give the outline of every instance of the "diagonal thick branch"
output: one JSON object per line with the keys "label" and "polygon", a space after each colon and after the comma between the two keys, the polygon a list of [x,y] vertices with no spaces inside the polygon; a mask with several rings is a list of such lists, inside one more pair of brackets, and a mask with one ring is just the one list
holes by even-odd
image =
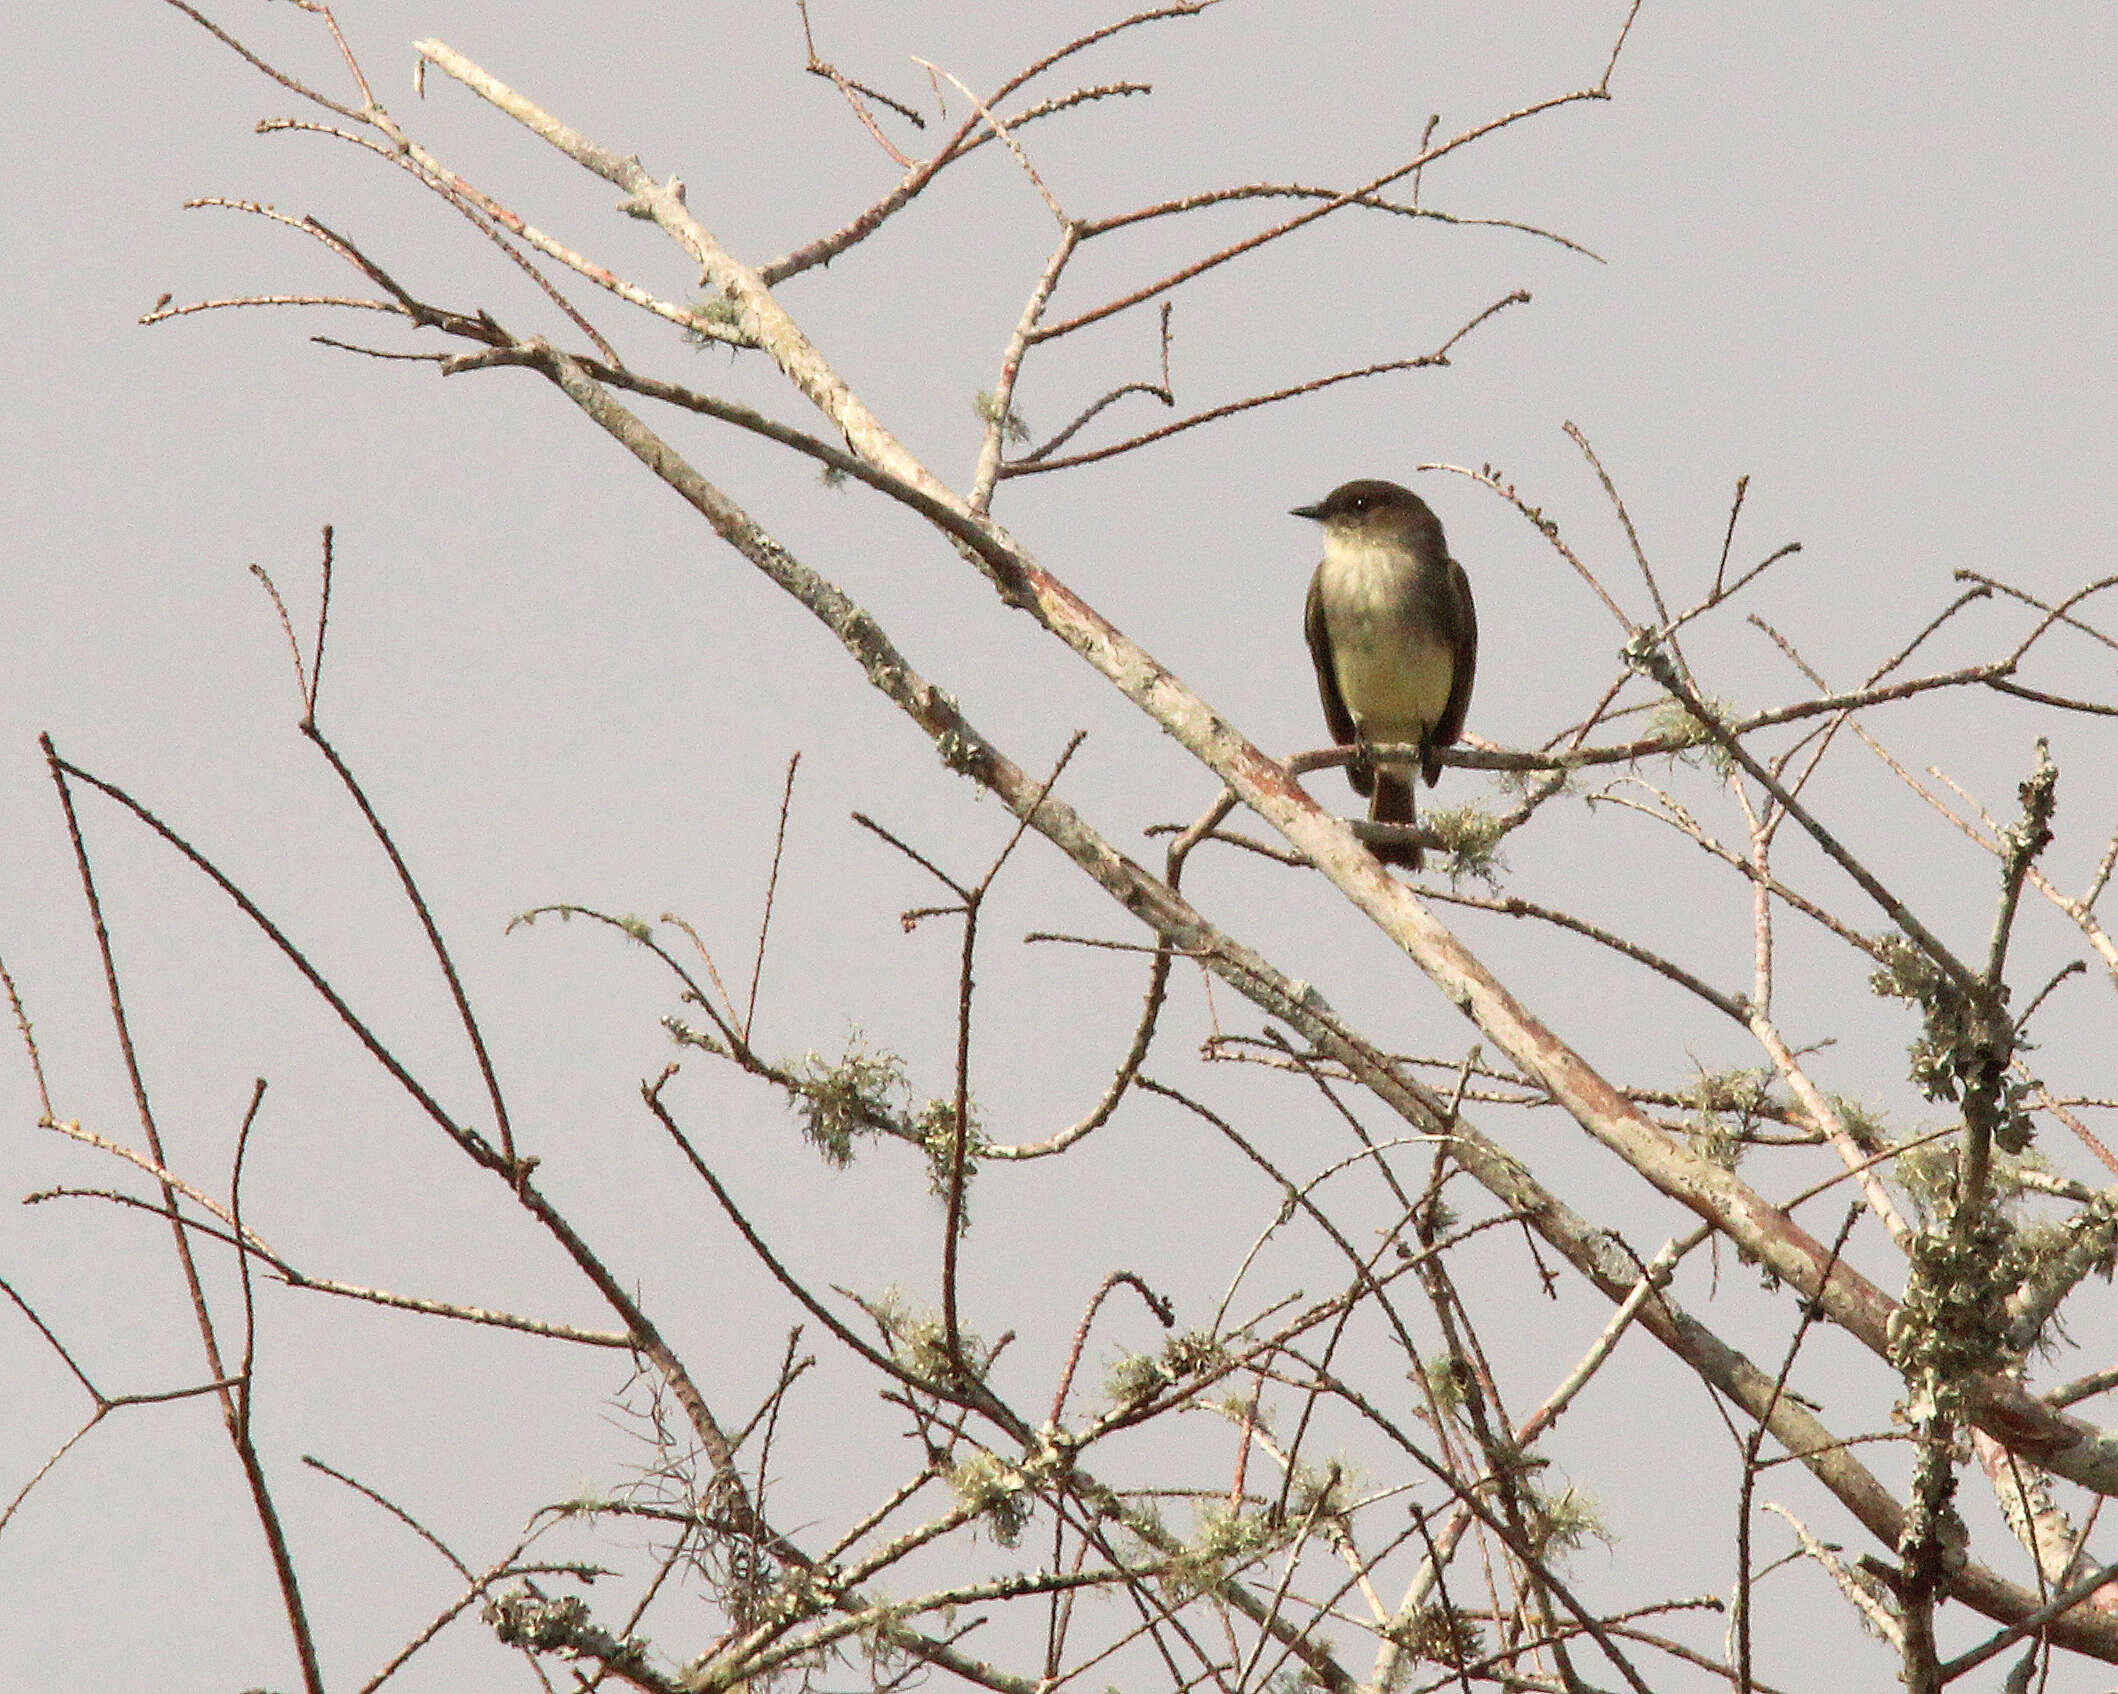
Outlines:
{"label": "diagonal thick branch", "polygon": [[[1518,1210],[1610,1300],[1624,1301],[1638,1283],[1638,1269],[1608,1238],[1534,1181],[1523,1163],[1459,1118],[1340,1020],[1311,985],[1293,982],[1108,843],[1078,813],[976,731],[950,696],[913,670],[867,611],[797,560],[570,358],[538,342],[519,351],[593,420],[704,516],[718,533],[829,628],[877,687],[923,729],[951,767],[981,783],[1073,860],[1129,912],[1309,1041],[1409,1123],[1452,1139],[1459,1162],[1504,1205]],[[1388,878],[1339,821],[1310,804],[1280,767],[1244,740],[1175,679],[1063,589],[1056,589],[1090,626],[1074,632],[1115,681],[1276,823],[1559,1103],[1642,1172],[1815,1298],[1832,1318],[1882,1355],[1893,1303],[1841,1263],[1820,1287],[1830,1251],[1731,1175],[1682,1149],[1519,1005],[1405,887]],[[1771,1380],[1661,1296],[1637,1320],[1709,1381],[1758,1417],[1880,1537],[1893,1545],[1901,1517],[1896,1502],[1803,1407],[1772,1394]],[[2118,1443],[2090,1424],[2054,1413],[2013,1382],[1989,1378],[1975,1392],[1981,1426],[2050,1469],[2102,1491],[2118,1491]],[[2036,1607],[2036,1597],[1973,1566],[1952,1576],[1953,1591],[1979,1609],[2011,1622]],[[2063,1620],[2067,1644],[2118,1662],[2118,1624]],[[1025,580],[1050,579],[1024,557]]]}

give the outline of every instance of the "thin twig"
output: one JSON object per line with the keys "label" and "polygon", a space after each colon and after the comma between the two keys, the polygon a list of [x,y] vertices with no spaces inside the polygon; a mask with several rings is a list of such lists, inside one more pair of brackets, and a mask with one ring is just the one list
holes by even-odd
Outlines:
{"label": "thin twig", "polygon": [[783,856],[793,788],[801,754],[798,750],[790,758],[786,769],[766,892],[764,898],[751,980],[741,1026],[743,1042],[747,1045],[752,1038],[754,1018],[778,880]]}
{"label": "thin twig", "polygon": [[1492,302],[1457,330],[1433,352],[1344,371],[1218,405],[1111,445],[1062,456],[1007,461],[998,472],[1003,477],[1040,474],[1085,465],[1126,453],[1237,413],[1295,398],[1344,383],[1407,370],[1442,367],[1450,364],[1450,354],[1457,343],[1501,310],[1530,301],[1527,291],[1516,290]]}

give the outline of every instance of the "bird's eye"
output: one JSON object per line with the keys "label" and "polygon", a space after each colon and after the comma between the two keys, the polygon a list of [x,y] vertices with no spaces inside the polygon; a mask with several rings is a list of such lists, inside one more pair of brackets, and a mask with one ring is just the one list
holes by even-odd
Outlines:
{"label": "bird's eye", "polygon": [[1356,512],[1365,511],[1371,503],[1369,497],[1365,495],[1359,495],[1352,500],[1351,505]]}

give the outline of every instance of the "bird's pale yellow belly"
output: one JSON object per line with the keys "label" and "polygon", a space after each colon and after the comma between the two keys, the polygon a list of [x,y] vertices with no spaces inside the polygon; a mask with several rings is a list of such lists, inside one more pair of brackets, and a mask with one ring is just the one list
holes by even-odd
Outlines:
{"label": "bird's pale yellow belly", "polygon": [[1341,698],[1364,736],[1371,742],[1417,742],[1440,719],[1449,700],[1455,663],[1450,649],[1436,642],[1407,642],[1401,629],[1385,625],[1334,637],[1334,659]]}
{"label": "bird's pale yellow belly", "polygon": [[1454,655],[1418,614],[1419,599],[1414,571],[1394,550],[1354,546],[1336,550],[1327,545],[1325,572],[1327,618],[1339,696],[1364,738],[1375,743],[1419,741],[1444,713],[1454,680]]}

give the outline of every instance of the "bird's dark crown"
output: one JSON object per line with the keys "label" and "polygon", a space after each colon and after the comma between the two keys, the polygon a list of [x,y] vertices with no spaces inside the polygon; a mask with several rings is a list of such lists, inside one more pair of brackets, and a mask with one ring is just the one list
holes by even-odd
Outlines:
{"label": "bird's dark crown", "polygon": [[1317,521],[1336,531],[1399,533],[1431,540],[1439,550],[1441,539],[1440,522],[1422,499],[1413,492],[1388,480],[1369,478],[1345,482],[1316,504],[1292,509],[1292,514]]}
{"label": "bird's dark crown", "polygon": [[1396,483],[1381,479],[1368,478],[1350,481],[1333,490],[1323,501],[1311,507],[1300,509],[1296,514],[1327,522],[1334,518],[1356,516],[1375,510],[1394,508],[1401,510],[1425,511],[1425,504],[1418,495]]}

